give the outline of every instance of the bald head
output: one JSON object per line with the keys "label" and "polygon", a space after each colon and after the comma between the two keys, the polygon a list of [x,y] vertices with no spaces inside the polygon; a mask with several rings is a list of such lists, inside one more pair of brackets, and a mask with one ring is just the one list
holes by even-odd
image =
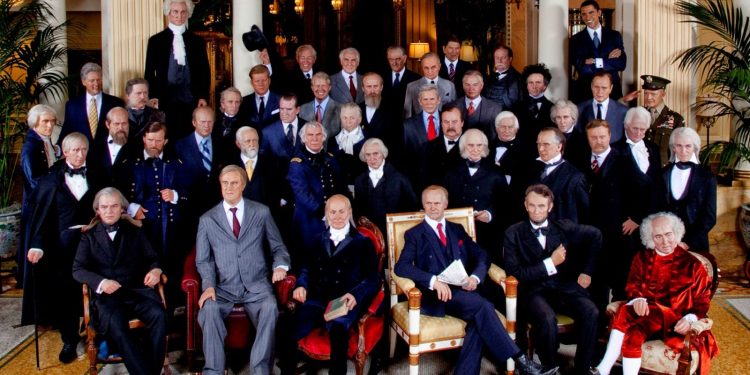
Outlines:
{"label": "bald head", "polygon": [[351,205],[349,199],[343,195],[337,194],[328,199],[326,203],[326,220],[332,229],[343,229],[350,222],[352,215]]}

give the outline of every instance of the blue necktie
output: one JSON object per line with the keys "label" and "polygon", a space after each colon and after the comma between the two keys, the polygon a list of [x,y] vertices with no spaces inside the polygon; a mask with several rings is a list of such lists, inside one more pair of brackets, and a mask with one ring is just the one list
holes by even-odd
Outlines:
{"label": "blue necktie", "polygon": [[602,103],[597,103],[597,111],[596,118],[600,120],[603,120]]}
{"label": "blue necktie", "polygon": [[598,32],[597,34],[596,30],[593,34],[593,43],[595,48],[598,49],[600,44],[600,40],[598,36]]}
{"label": "blue necktie", "polygon": [[393,87],[398,87],[400,83],[400,73],[398,72],[396,73],[395,74],[395,78],[393,82]]}
{"label": "blue necktie", "polygon": [[211,170],[211,152],[209,148],[209,138],[204,138],[201,143],[202,162],[203,162],[204,167],[209,171]]}

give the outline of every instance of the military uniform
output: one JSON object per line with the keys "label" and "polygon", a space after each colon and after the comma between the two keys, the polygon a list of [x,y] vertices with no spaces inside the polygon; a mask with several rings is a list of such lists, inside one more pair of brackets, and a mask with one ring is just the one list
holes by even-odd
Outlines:
{"label": "military uniform", "polygon": [[[663,103],[655,108],[646,108],[651,114],[651,125],[646,134],[645,138],[649,141],[654,142],[659,148],[661,157],[662,165],[668,164],[670,155],[669,144],[669,139],[674,128],[686,126],[684,118],[678,113],[673,111]],[[671,82],[667,79],[651,75],[644,75],[640,77],[644,80],[642,85],[642,89],[647,90],[664,90],[667,84]]]}

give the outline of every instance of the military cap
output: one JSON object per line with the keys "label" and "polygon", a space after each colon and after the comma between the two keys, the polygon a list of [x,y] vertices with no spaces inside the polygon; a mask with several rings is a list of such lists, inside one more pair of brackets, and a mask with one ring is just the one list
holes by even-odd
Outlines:
{"label": "military cap", "polygon": [[648,90],[657,90],[666,88],[667,84],[671,83],[671,81],[665,78],[653,75],[643,75],[639,78],[643,79],[642,88]]}

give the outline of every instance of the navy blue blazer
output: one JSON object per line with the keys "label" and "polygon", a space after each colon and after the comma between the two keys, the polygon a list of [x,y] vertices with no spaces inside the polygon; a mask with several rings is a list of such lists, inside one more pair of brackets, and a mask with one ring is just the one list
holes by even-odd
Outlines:
{"label": "navy blue blazer", "polygon": [[23,200],[24,206],[27,199],[37,185],[39,178],[47,174],[49,170],[46,153],[43,141],[37,132],[31,129],[28,132],[21,150],[21,165],[24,176],[23,195]]}
{"label": "navy blue blazer", "polygon": [[[611,97],[610,97],[607,109],[607,113],[605,119],[609,124],[611,135],[610,143],[613,144],[624,138],[624,121],[626,113],[629,108]],[[576,127],[580,131],[585,135],[586,134],[585,127],[590,121],[596,118],[596,114],[593,107],[593,99],[582,102],[578,106],[579,115]]]}
{"label": "navy blue blazer", "polygon": [[[57,142],[60,146],[65,136],[73,132],[79,132],[87,136],[89,143],[89,149],[91,149],[93,144],[94,139],[91,134],[88,119],[88,103],[86,103],[86,94],[70,99],[65,106],[65,115],[64,122]],[[98,113],[99,117],[96,134],[96,142],[101,143],[105,142],[108,135],[108,130],[105,124],[107,114],[113,107],[124,106],[123,100],[114,96],[102,92],[102,103]]]}
{"label": "navy blue blazer", "polygon": [[[599,49],[595,48],[593,42],[586,29],[575,34],[571,37],[569,45],[569,58],[579,75],[579,79],[576,85],[581,96],[580,99],[586,99],[591,98],[590,84],[594,74],[600,71],[605,71],[611,73],[614,87],[611,95],[614,99],[618,99],[622,96],[619,72],[624,70],[627,63],[627,59],[623,43],[622,35],[618,31],[607,29],[602,27],[601,32]],[[591,58],[603,58],[603,69],[596,68],[595,64],[586,64],[585,60]],[[608,58],[609,53],[615,49],[620,49],[622,52],[620,56],[616,58]]]}
{"label": "navy blue blazer", "polygon": [[198,211],[194,213],[196,219],[207,210],[219,202],[221,197],[218,175],[223,167],[221,141],[211,135],[212,153],[212,161],[210,170],[206,170],[202,160],[202,155],[195,137],[195,132],[193,132],[175,142],[175,149],[178,157],[182,162],[184,177],[189,183],[188,188],[189,192],[192,197],[190,205],[194,209]]}
{"label": "navy blue blazer", "polygon": [[283,123],[279,120],[270,125],[263,128],[262,132],[260,149],[261,153],[269,153],[278,159],[288,163],[298,148],[302,145],[301,140],[299,135],[299,131],[305,123],[304,119],[298,118],[297,134],[295,134],[295,141],[294,146],[287,141],[286,134],[286,130]]}
{"label": "navy blue blazer", "polygon": [[482,95],[495,102],[501,105],[503,110],[511,110],[522,97],[525,96],[525,83],[520,73],[515,68],[511,67],[506,71],[506,75],[501,79],[499,73],[493,72],[490,76],[486,77]]}
{"label": "navy blue blazer", "polygon": [[260,130],[273,123],[279,120],[279,106],[280,96],[270,90],[264,97],[265,104],[263,117],[259,119],[258,109],[256,103],[256,94],[254,93],[243,97],[238,114],[238,121],[240,122],[237,127],[244,126],[250,126],[260,131]]}
{"label": "navy blue blazer", "polygon": [[477,276],[483,282],[490,266],[487,253],[474,242],[461,225],[446,221],[445,232],[447,239],[447,245],[444,249],[436,234],[425,221],[408,230],[404,235],[405,242],[404,247],[394,268],[394,272],[399,276],[413,280],[423,293],[421,311],[426,314],[441,317],[445,315],[445,303],[439,300],[436,292],[429,290],[431,278],[438,275],[455,260],[461,260],[468,274]]}
{"label": "navy blue blazer", "polygon": [[[403,144],[401,164],[404,172],[410,178],[415,191],[421,191],[423,187],[427,186],[429,177],[426,165],[428,140],[427,135],[426,126],[423,120],[422,111],[404,121],[403,128]],[[438,126],[437,140],[442,136],[442,131],[440,126]],[[440,114],[436,111],[433,115],[439,118]]]}

